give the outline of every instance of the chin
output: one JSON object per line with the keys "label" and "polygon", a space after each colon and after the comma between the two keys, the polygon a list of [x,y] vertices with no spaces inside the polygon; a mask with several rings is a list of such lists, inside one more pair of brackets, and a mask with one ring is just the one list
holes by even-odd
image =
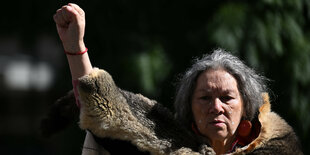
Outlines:
{"label": "chin", "polygon": [[211,131],[209,130],[210,131],[205,134],[204,135],[209,139],[213,141],[221,141],[227,139],[228,135],[228,133],[224,131],[215,131],[209,132]]}
{"label": "chin", "polygon": [[227,133],[226,135],[220,134],[214,134],[208,137],[210,138],[208,139],[220,141],[222,140],[225,140],[227,137]]}

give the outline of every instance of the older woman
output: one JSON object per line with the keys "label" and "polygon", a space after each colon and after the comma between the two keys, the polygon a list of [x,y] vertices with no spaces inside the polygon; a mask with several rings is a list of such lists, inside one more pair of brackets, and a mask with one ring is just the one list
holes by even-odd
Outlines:
{"label": "older woman", "polygon": [[161,154],[242,154],[246,153],[255,154],[302,154],[296,137],[291,127],[275,113],[270,111],[270,106],[263,77],[258,75],[234,56],[220,49],[215,51],[210,55],[206,55],[201,59],[197,60],[180,81],[175,102],[176,115],[174,115],[160,104],[141,95],[122,90],[116,86],[112,78],[106,71],[95,68],[93,69],[87,54],[87,50],[83,41],[85,25],[84,11],[78,6],[70,3],[57,10],[54,19],[68,59],[73,80],[74,92],[80,111],[80,127],[87,132],[82,154],[116,154],[122,152],[128,153]]}
{"label": "older woman", "polygon": [[226,153],[233,148],[234,142],[236,142],[238,134],[237,130],[239,126],[243,126],[242,131],[244,135],[248,135],[251,129],[251,121],[257,116],[258,108],[263,104],[262,95],[266,90],[264,83],[264,78],[258,75],[252,70],[246,66],[237,58],[221,50],[216,50],[213,54],[204,57],[196,62],[186,73],[180,83],[175,102],[175,107],[177,110],[177,118],[183,122],[188,127],[192,126],[195,129],[202,135],[217,153]]}

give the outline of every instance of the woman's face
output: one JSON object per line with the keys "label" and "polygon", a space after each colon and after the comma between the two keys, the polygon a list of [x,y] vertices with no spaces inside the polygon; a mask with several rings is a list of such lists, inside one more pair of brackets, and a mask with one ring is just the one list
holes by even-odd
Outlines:
{"label": "woman's face", "polygon": [[212,143],[216,141],[223,141],[228,140],[235,135],[236,130],[240,122],[241,118],[243,114],[243,104],[242,99],[239,92],[237,82],[233,76],[227,72],[221,69],[211,69],[205,71],[199,75],[193,94],[192,99],[192,110],[195,122],[198,129],[200,133],[207,137]]}

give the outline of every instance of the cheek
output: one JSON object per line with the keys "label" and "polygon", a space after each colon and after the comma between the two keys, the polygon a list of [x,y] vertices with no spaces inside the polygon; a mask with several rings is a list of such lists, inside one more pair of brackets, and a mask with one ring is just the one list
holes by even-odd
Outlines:
{"label": "cheek", "polygon": [[199,104],[195,103],[197,104],[192,104],[192,109],[193,119],[195,120],[193,120],[199,132],[203,134],[204,132],[205,134],[205,130],[206,126],[205,124],[207,121],[206,122],[207,117],[206,114],[205,110],[206,111],[205,107],[201,104],[197,103]]}
{"label": "cheek", "polygon": [[200,109],[200,108],[199,104],[192,103],[192,111],[194,118],[197,118],[200,114],[201,116],[201,113],[199,109]]}
{"label": "cheek", "polygon": [[193,103],[192,106],[192,110],[193,116],[196,122],[196,124],[197,124],[202,121],[206,118],[206,107],[201,104],[197,103]]}
{"label": "cheek", "polygon": [[231,111],[230,116],[232,128],[232,130],[236,130],[236,129],[238,126],[240,122],[241,118],[243,114],[243,104],[239,102],[240,103],[237,103],[233,106],[231,106]]}

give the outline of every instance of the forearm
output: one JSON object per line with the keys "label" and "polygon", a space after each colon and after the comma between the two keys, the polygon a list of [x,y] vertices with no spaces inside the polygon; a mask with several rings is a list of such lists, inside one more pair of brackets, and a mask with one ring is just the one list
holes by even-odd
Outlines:
{"label": "forearm", "polygon": [[67,57],[71,73],[71,74],[73,80],[79,79],[78,78],[88,74],[92,71],[92,66],[87,52],[82,55],[67,55]]}
{"label": "forearm", "polygon": [[85,75],[90,73],[92,70],[92,66],[87,53],[78,53],[86,50],[86,48],[83,40],[85,28],[85,14],[83,10],[77,5],[72,3],[67,4],[69,5],[65,5],[56,11],[56,13],[53,17],[56,24],[58,34],[62,42],[64,49],[66,52],[68,61],[70,68],[72,79],[75,80]]}
{"label": "forearm", "polygon": [[[74,80],[78,79],[78,78],[88,74],[91,72],[92,68],[91,62],[88,55],[88,52],[85,53],[81,55],[72,55],[66,54],[69,65],[72,78],[72,80]],[[80,41],[74,42],[76,41],[70,42],[63,42],[63,46],[65,51],[69,53],[75,53],[87,50],[83,40],[81,39]]]}
{"label": "forearm", "polygon": [[74,44],[74,46],[68,46],[65,44],[63,44],[66,55],[67,53],[67,58],[69,65],[71,73],[72,79],[73,88],[76,100],[76,103],[78,107],[80,107],[80,103],[78,99],[77,83],[77,79],[85,75],[89,74],[92,70],[92,66],[87,52],[86,53],[82,52],[84,54],[76,54],[72,55],[72,53],[76,53],[76,51],[85,51],[87,50],[83,41],[77,44]]}

